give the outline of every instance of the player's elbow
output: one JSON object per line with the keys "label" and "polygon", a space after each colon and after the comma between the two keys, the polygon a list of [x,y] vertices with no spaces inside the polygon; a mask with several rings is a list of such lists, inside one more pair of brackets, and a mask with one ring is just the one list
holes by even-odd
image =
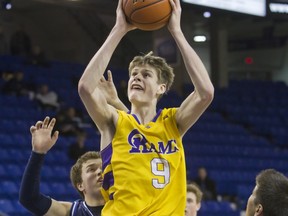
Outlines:
{"label": "player's elbow", "polygon": [[204,103],[209,105],[213,100],[214,96],[214,88],[211,84],[211,87],[206,89],[205,90],[201,95],[201,101]]}
{"label": "player's elbow", "polygon": [[21,205],[25,207],[27,206],[27,200],[24,195],[20,192],[19,195],[18,200]]}
{"label": "player's elbow", "polygon": [[207,97],[211,104],[212,100],[213,102],[214,97],[214,93],[215,91],[214,86],[211,86],[209,90],[207,92]]}
{"label": "player's elbow", "polygon": [[32,201],[36,201],[29,195],[25,194],[21,191],[20,190],[19,197],[19,203],[25,208],[30,211],[31,211],[32,208],[33,210],[33,204],[34,202]]}
{"label": "player's elbow", "polygon": [[19,203],[25,208],[36,215],[43,215],[47,213],[50,208],[52,204],[52,200],[51,198],[41,194],[38,195],[40,196],[34,196],[30,194],[20,192],[19,195]]}
{"label": "player's elbow", "polygon": [[88,95],[91,95],[92,93],[91,89],[89,88],[88,84],[81,79],[78,83],[78,93],[80,96],[82,98]]}

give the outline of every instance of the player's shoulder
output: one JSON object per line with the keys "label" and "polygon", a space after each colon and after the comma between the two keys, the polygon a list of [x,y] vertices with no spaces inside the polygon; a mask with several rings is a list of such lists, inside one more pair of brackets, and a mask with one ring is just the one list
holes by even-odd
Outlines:
{"label": "player's shoulder", "polygon": [[72,204],[70,212],[70,216],[73,216],[78,214],[79,213],[78,211],[84,207],[84,201],[80,199],[76,199],[78,200],[75,200]]}
{"label": "player's shoulder", "polygon": [[171,108],[165,108],[161,109],[161,114],[162,116],[166,116],[173,117],[176,113],[178,109],[179,108],[173,107]]}
{"label": "player's shoulder", "polygon": [[79,199],[78,199],[74,201],[73,200],[72,207],[72,208],[78,206],[83,205],[83,200]]}

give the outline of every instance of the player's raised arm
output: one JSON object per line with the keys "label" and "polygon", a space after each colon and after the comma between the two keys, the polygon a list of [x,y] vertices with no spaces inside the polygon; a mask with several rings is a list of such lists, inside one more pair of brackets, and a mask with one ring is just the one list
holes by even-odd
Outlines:
{"label": "player's raised arm", "polygon": [[106,40],[90,61],[83,74],[79,81],[78,87],[78,91],[81,98],[90,116],[93,120],[101,132],[102,129],[106,127],[105,121],[106,122],[112,119],[111,112],[111,107],[107,103],[99,87],[99,81],[103,75],[110,60],[114,51],[124,35],[129,31],[135,28],[135,27],[127,23],[125,16],[122,9],[122,0],[119,0],[116,12],[117,17],[116,22],[114,26]]}
{"label": "player's raised arm", "polygon": [[52,134],[53,129],[56,121],[54,118],[50,121],[50,117],[46,117],[43,121],[38,121],[35,125],[31,126],[30,130],[32,137],[32,152],[22,178],[19,194],[19,201],[25,208],[31,212],[36,215],[48,215],[59,216],[68,215],[71,207],[73,203],[65,202],[59,202],[48,197],[40,192],[40,176],[42,165],[44,161],[45,155],[53,146],[57,141],[59,132],[57,131]]}
{"label": "player's raised arm", "polygon": [[186,39],[181,29],[180,23],[181,17],[181,10],[180,0],[170,0],[173,11],[169,21],[168,28],[171,34],[175,40],[183,58],[186,69],[195,88],[195,89],[182,103],[177,112],[176,119],[180,133],[184,135],[187,130],[194,124],[209,105],[213,99],[214,93],[214,88],[211,82],[207,71],[203,63],[195,51],[190,45]]}

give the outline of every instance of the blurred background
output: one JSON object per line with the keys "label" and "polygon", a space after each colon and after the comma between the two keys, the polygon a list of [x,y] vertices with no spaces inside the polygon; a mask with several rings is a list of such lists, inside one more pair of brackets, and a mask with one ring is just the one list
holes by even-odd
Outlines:
{"label": "blurred background", "polygon": [[[203,166],[215,185],[215,197],[204,200],[199,215],[239,216],[245,212],[246,202],[255,184],[255,177],[261,169],[274,168],[288,175],[288,44],[288,0],[230,0],[229,2],[220,0],[202,1],[184,0],[182,4],[182,28],[186,38],[202,59],[210,75],[215,88],[215,98],[210,107],[183,138],[186,152],[187,172],[187,180],[194,181],[198,176],[198,168]],[[21,177],[31,151],[30,126],[47,115],[57,118],[61,135],[58,142],[47,155],[42,173],[41,190],[55,199],[73,201],[79,197],[70,184],[69,175],[70,167],[81,153],[90,150],[99,150],[99,134],[86,112],[77,93],[77,83],[86,66],[94,54],[104,42],[115,22],[115,12],[118,0],[0,0],[0,69],[1,75],[0,88],[0,182],[0,211],[8,215],[31,215],[18,204],[18,193]],[[178,49],[166,28],[155,31],[146,31],[136,30],[127,34],[120,43],[108,67],[113,72],[114,80],[123,101],[127,100],[125,90],[128,77],[127,69],[129,63],[135,55],[151,51],[165,58],[175,69],[175,84],[171,91],[159,101],[159,107],[178,106],[193,87],[187,75]]]}

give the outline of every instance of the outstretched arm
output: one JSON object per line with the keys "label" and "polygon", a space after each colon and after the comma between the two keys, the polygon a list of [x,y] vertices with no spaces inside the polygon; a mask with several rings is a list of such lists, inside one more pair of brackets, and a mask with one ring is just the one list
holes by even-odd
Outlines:
{"label": "outstretched arm", "polygon": [[128,109],[123,103],[118,96],[117,91],[117,90],[113,81],[112,71],[108,70],[107,75],[107,81],[103,75],[101,79],[100,80],[99,87],[101,90],[108,104],[119,110],[128,111]]}
{"label": "outstretched arm", "polygon": [[168,29],[173,37],[181,53],[186,69],[195,88],[195,89],[183,102],[179,108],[176,115],[176,119],[180,133],[184,135],[189,128],[194,124],[209,105],[213,99],[214,93],[214,88],[211,82],[207,71],[203,63],[197,54],[187,41],[181,29],[180,21],[181,21],[181,10],[180,0],[169,0],[173,10],[168,26]]}
{"label": "outstretched arm", "polygon": [[22,178],[19,194],[19,200],[22,205],[28,210],[33,213],[37,215],[50,215],[59,216],[66,215],[69,213],[72,203],[64,202],[59,202],[52,199],[40,193],[40,176],[42,165],[44,161],[45,155],[53,146],[57,141],[59,132],[57,130],[52,134],[53,129],[56,121],[54,118],[50,121],[50,117],[46,117],[43,122],[39,121],[33,126],[31,126],[30,130],[32,137],[32,152]]}
{"label": "outstretched arm", "polygon": [[111,108],[108,104],[99,87],[99,81],[103,75],[110,60],[112,55],[123,36],[129,31],[135,28],[135,27],[127,23],[126,18],[123,12],[122,7],[122,0],[119,0],[116,12],[117,17],[116,19],[116,23],[113,28],[103,45],[101,47],[93,57],[86,68],[79,82],[78,87],[78,91],[81,98],[90,116],[93,120],[97,126],[100,132],[107,128],[107,124],[109,124],[114,116],[111,116],[117,112]]}

